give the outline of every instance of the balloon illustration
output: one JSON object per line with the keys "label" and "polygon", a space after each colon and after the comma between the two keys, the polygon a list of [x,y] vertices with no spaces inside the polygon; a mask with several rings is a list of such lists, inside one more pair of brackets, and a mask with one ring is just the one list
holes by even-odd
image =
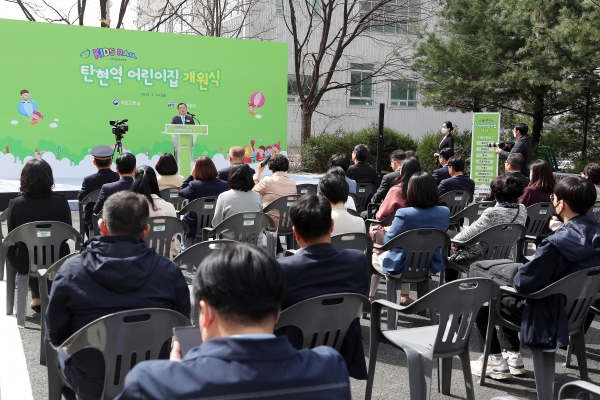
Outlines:
{"label": "balloon illustration", "polygon": [[255,108],[259,108],[263,106],[265,102],[265,98],[263,94],[260,92],[254,92],[250,97],[250,101],[254,106]]}

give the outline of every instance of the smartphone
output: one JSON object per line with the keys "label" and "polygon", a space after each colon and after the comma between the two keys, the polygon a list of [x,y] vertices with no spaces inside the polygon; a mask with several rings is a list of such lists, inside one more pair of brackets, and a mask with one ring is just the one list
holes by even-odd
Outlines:
{"label": "smartphone", "polygon": [[272,156],[269,153],[261,163],[261,166],[266,166],[268,162]]}
{"label": "smartphone", "polygon": [[199,346],[202,342],[202,337],[198,326],[187,326],[183,327],[173,327],[173,333],[179,343],[182,357],[186,355],[188,351],[195,347]]}

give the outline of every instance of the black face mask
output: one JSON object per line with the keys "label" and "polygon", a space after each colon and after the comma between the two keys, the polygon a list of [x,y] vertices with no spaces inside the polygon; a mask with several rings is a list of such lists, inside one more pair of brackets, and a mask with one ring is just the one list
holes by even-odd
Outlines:
{"label": "black face mask", "polygon": [[554,214],[553,216],[557,218],[559,221],[564,223],[564,222],[563,218],[559,215],[555,213]]}

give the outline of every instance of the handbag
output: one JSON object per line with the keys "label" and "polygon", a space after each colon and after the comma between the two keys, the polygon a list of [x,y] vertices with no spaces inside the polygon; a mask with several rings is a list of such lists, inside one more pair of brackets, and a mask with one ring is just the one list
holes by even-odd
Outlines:
{"label": "handbag", "polygon": [[470,268],[470,277],[479,277],[488,278],[492,280],[500,286],[513,286],[513,281],[514,277],[518,271],[518,268],[523,264],[514,262],[510,259],[498,259],[496,260],[486,260],[473,263]]}

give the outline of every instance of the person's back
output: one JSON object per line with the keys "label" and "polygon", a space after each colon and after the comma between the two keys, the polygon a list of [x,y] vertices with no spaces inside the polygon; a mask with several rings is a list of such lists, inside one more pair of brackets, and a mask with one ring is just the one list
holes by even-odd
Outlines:
{"label": "person's back", "polygon": [[448,172],[452,177],[441,181],[438,186],[439,195],[441,196],[448,192],[456,190],[462,190],[467,191],[472,194],[474,194],[475,184],[473,180],[464,175],[465,165],[465,160],[460,156],[451,156],[447,164],[448,168]]}
{"label": "person's back", "polygon": [[351,199],[349,196],[349,187],[345,179],[345,174],[340,167],[333,167],[326,175],[321,178],[318,185],[318,193],[329,201],[331,205],[331,218],[334,223],[332,235],[357,232],[361,233],[365,233],[365,225],[364,220],[360,217],[351,215],[347,210],[346,203]]}
{"label": "person's back", "polygon": [[377,182],[377,174],[376,169],[365,163],[368,156],[369,150],[367,146],[363,144],[359,144],[354,149],[352,155],[352,159],[355,163],[354,165],[350,166],[346,172],[347,177],[359,183],[371,183],[375,185]]}
{"label": "person's back", "polygon": [[130,153],[122,153],[117,159],[116,163],[117,167],[116,168],[120,178],[117,182],[107,183],[103,185],[99,194],[98,199],[93,208],[93,213],[97,214],[101,211],[106,200],[115,193],[122,191],[129,190],[133,182],[133,176],[135,172],[136,162],[136,158]]}

